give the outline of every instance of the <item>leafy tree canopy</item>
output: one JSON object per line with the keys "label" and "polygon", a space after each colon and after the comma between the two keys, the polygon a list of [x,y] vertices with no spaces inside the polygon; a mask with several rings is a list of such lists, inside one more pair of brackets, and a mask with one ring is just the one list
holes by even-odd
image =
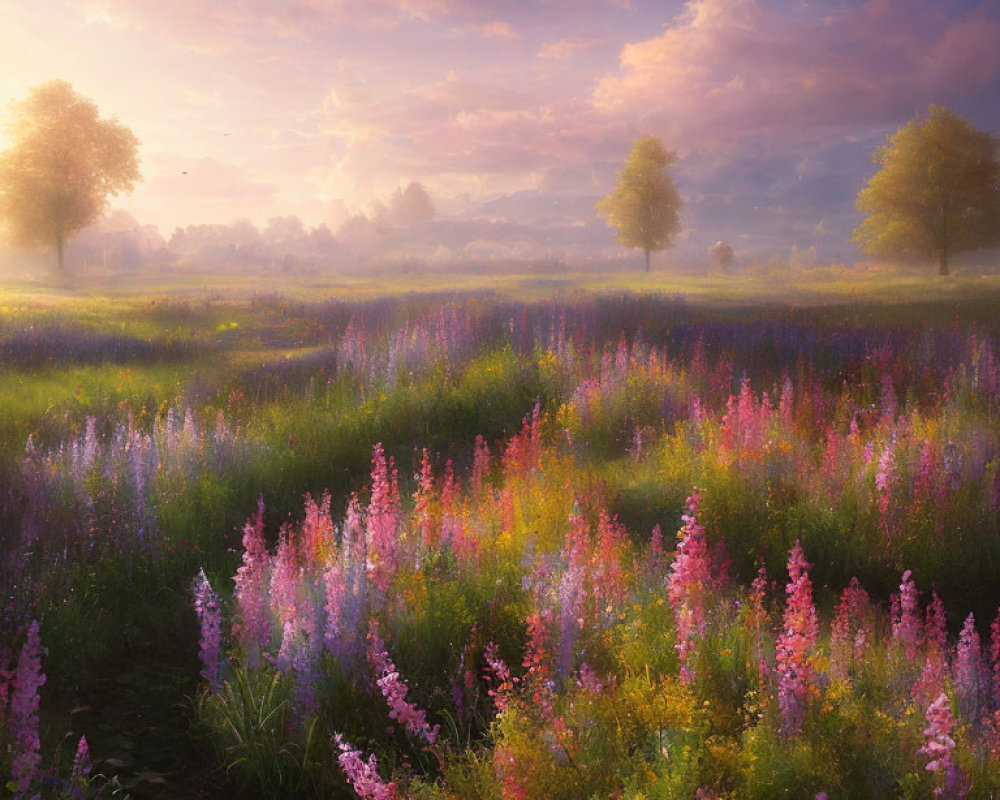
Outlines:
{"label": "leafy tree canopy", "polygon": [[676,154],[665,149],[659,138],[650,136],[636,141],[628,160],[619,174],[616,188],[596,204],[597,212],[610,227],[617,228],[617,240],[625,246],[642,248],[645,253],[645,265],[648,272],[650,253],[666,248],[680,228],[679,214],[682,202],[666,169],[677,160]]}
{"label": "leafy tree canopy", "polygon": [[926,116],[916,118],[890,137],[887,144],[875,151],[873,158],[880,168],[857,197],[857,206],[868,215],[851,237],[866,252],[875,256],[911,258],[938,258],[940,275],[948,275],[951,255],[1000,243],[1000,166],[997,159],[997,140],[992,134],[975,130],[970,122],[944,107],[931,105]]}
{"label": "leafy tree canopy", "polygon": [[55,80],[34,88],[26,100],[14,105],[9,130],[14,144],[0,156],[0,224],[7,238],[16,246],[34,249],[55,248],[62,272],[65,243],[77,232],[100,216],[108,196],[130,190],[139,178],[138,159],[138,140],[130,130],[113,120],[101,119],[95,103],[78,95],[66,81]]}

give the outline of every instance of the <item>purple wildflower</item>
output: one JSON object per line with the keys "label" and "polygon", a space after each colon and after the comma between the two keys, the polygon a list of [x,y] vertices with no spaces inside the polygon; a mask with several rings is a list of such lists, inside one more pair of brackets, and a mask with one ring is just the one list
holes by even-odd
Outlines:
{"label": "purple wildflower", "polygon": [[39,733],[39,689],[47,679],[41,668],[42,648],[38,620],[31,622],[18,660],[10,703],[11,763],[11,774],[17,795],[24,795],[38,776],[39,765],[41,761]]}
{"label": "purple wildflower", "polygon": [[200,640],[199,655],[202,665],[201,675],[213,689],[218,686],[219,676],[219,661],[222,639],[222,615],[219,597],[212,588],[203,570],[200,569],[193,586],[195,601],[195,608],[200,627]]}
{"label": "purple wildflower", "polygon": [[961,712],[967,720],[976,725],[979,721],[983,681],[981,660],[982,660],[980,638],[975,626],[974,614],[970,613],[964,622],[957,647],[954,675],[955,686]]}

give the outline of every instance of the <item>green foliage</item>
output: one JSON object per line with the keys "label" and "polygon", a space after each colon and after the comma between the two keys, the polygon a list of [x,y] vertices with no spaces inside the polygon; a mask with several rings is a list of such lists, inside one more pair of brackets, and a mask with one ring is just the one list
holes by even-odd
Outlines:
{"label": "green foliage", "polygon": [[625,246],[643,248],[646,256],[646,271],[649,272],[649,253],[666,248],[680,228],[679,214],[682,203],[672,181],[666,173],[667,168],[676,161],[676,154],[666,150],[658,138],[650,136],[636,141],[628,160],[619,174],[617,187],[597,204],[598,214],[618,232],[618,241]]}
{"label": "green foliage", "polygon": [[98,218],[108,195],[130,190],[138,178],[138,140],[127,128],[112,120],[99,119],[96,105],[76,94],[68,83],[57,80],[35,87],[27,100],[18,106],[11,128],[14,146],[0,156],[0,219],[9,238],[20,247],[54,247],[58,250],[59,268],[63,269],[63,248],[69,237]]}
{"label": "green foliage", "polygon": [[280,673],[262,669],[249,671],[237,666],[218,693],[206,693],[199,696],[197,712],[200,732],[209,738],[227,772],[242,790],[263,797],[314,795],[330,777],[330,747],[315,719],[308,721],[302,728],[290,725],[291,693]]}
{"label": "green foliage", "polygon": [[1000,241],[1000,162],[997,157],[997,140],[991,134],[975,130],[969,122],[945,107],[931,105],[925,117],[916,119],[890,137],[889,143],[875,151],[874,158],[879,170],[857,197],[858,208],[869,215],[854,232],[853,238],[865,251],[877,256],[938,257],[941,275],[948,275],[950,255],[990,246]]}

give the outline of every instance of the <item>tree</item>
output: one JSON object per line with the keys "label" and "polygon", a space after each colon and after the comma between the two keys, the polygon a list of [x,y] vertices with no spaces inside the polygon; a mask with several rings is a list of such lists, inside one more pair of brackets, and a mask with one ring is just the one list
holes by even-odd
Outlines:
{"label": "tree", "polygon": [[60,272],[64,271],[64,249],[69,238],[100,216],[108,196],[130,190],[139,177],[137,148],[138,140],[130,130],[113,120],[101,119],[94,103],[78,95],[66,81],[55,80],[34,88],[25,101],[14,105],[9,129],[14,144],[0,156],[0,223],[12,245],[28,248],[55,248]]}
{"label": "tree", "polygon": [[970,122],[944,107],[931,105],[925,117],[917,117],[889,138],[888,143],[875,151],[873,158],[880,168],[858,195],[857,206],[869,216],[853,231],[852,239],[870,255],[920,258],[937,257],[940,275],[949,275],[949,258],[955,254],[990,246],[1000,242],[1000,166],[997,159],[997,139],[988,133],[975,130]]}
{"label": "tree", "polygon": [[729,244],[721,240],[719,240],[709,247],[709,255],[721,268],[726,273],[734,260],[734,250]]}
{"label": "tree", "polygon": [[618,176],[618,182],[614,190],[597,203],[597,212],[610,227],[617,228],[617,240],[625,246],[643,248],[645,255],[645,270],[649,272],[651,251],[662,250],[670,244],[672,238],[680,229],[679,213],[682,203],[674,185],[666,170],[678,158],[674,152],[666,150],[658,137],[649,136],[636,141],[629,158]]}

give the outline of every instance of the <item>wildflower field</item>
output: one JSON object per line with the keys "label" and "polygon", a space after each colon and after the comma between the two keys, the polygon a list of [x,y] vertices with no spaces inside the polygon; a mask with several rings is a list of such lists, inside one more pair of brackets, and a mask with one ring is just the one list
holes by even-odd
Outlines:
{"label": "wildflower field", "polygon": [[990,798],[1000,795],[1000,279],[851,277],[774,285],[763,279],[676,280],[604,278],[487,282],[389,294],[374,283],[279,293],[237,285],[214,289],[155,287],[97,298],[9,286],[0,296],[0,797],[483,799]]}

